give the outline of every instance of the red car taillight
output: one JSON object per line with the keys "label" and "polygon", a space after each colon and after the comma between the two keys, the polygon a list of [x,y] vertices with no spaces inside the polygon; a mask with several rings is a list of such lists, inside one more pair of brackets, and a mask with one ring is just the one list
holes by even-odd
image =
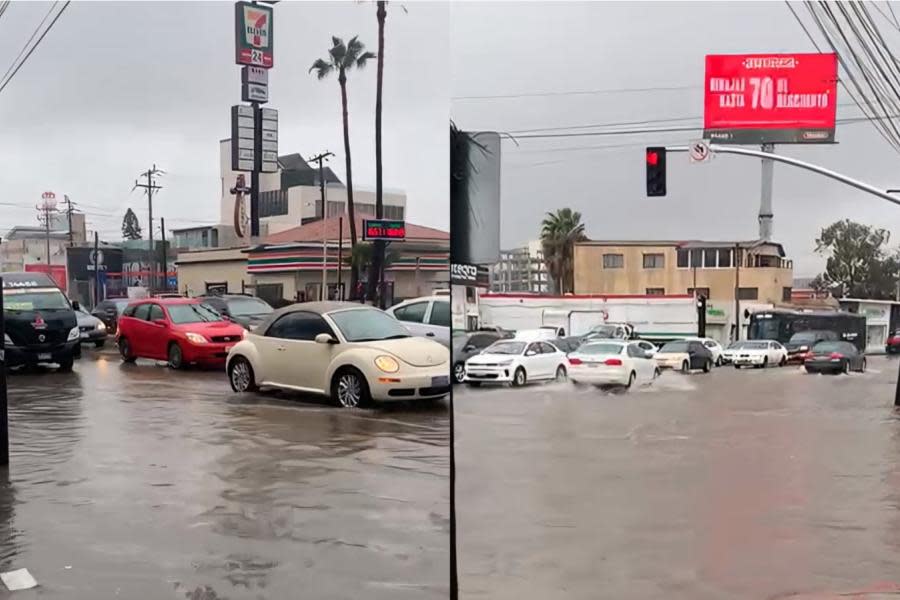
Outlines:
{"label": "red car taillight", "polygon": [[830,356],[831,359],[842,359],[843,357],[843,355],[837,352],[833,352]]}
{"label": "red car taillight", "polygon": [[610,366],[620,366],[623,364],[621,360],[622,359],[614,358],[608,358],[604,363],[605,365]]}
{"label": "red car taillight", "polygon": [[581,359],[573,357],[568,357],[568,361],[570,365],[581,365],[583,361]]}

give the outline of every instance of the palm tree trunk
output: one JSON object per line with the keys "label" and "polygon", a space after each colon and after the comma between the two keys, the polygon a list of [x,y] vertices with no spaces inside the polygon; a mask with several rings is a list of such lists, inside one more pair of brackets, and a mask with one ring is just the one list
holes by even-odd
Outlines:
{"label": "palm tree trunk", "polygon": [[[344,146],[346,171],[347,207],[351,238],[351,250],[357,243],[357,235],[353,197],[351,154],[349,136],[349,122],[345,72],[342,68],[339,75],[339,82],[341,90]],[[357,299],[356,289],[359,279],[359,265],[351,265],[350,299]],[[327,214],[326,207],[323,207],[323,215]]]}
{"label": "palm tree trunk", "polygon": [[[384,30],[386,18],[386,0],[378,0],[377,5],[378,37],[377,70],[375,119],[376,198],[375,202],[376,218],[383,218],[382,156],[382,100],[384,49]],[[369,276],[368,294],[371,298],[376,296],[383,271],[385,248],[385,242],[380,240],[375,242]],[[379,294],[379,300],[380,308],[385,308],[383,294]]]}

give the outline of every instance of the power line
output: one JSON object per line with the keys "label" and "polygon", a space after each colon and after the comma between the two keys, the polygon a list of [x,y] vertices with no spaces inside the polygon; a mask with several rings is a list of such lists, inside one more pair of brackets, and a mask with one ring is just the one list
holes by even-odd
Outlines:
{"label": "power line", "polygon": [[[4,90],[28,59],[54,25],[71,2],[71,0],[67,0],[50,23],[37,40],[31,47],[9,76],[4,75],[4,79],[0,85],[0,94]],[[57,6],[55,2],[53,6]]]}
{"label": "power line", "polygon": [[564,91],[556,92],[542,92],[511,94],[483,95],[476,95],[451,97],[451,100],[483,100],[538,97],[567,96],[574,95],[596,95],[658,91],[703,90],[702,86],[690,85],[692,86],[685,86],[651,87],[643,88],[630,88],[587,90]]}
{"label": "power line", "polygon": [[11,0],[5,0],[2,2],[0,2],[0,17],[2,17],[4,13],[8,10],[9,5],[11,4]]}
{"label": "power line", "polygon": [[6,78],[10,73],[28,48],[31,43],[41,30],[44,24],[58,5],[58,1],[52,4],[50,8],[24,45],[18,54],[12,62],[2,77],[0,77],[0,81]]}

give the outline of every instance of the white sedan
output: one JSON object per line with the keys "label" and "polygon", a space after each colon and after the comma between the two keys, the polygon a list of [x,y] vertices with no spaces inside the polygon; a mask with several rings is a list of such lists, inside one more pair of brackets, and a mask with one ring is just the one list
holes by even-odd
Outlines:
{"label": "white sedan", "polygon": [[333,302],[311,302],[292,305],[274,312],[230,350],[225,364],[232,389],[237,392],[253,391],[259,387],[274,387],[329,396],[340,406],[351,408],[367,404],[370,400],[387,401],[439,398],[450,393],[450,350],[436,341],[413,336],[396,320],[381,310],[355,303]]}
{"label": "white sedan", "polygon": [[567,374],[566,355],[551,343],[543,341],[501,340],[491,345],[479,354],[469,358],[466,362],[464,382],[472,386],[478,386],[485,382],[510,383],[517,388],[531,381],[546,380],[564,380]]}
{"label": "white sedan", "polygon": [[629,342],[613,340],[587,342],[568,356],[569,368],[569,379],[575,384],[587,383],[600,386],[615,385],[629,388],[636,383],[641,384],[648,383],[660,375],[660,370],[652,356],[646,350],[642,349],[639,342]]}
{"label": "white sedan", "polygon": [[776,341],[768,340],[753,340],[742,342],[738,349],[732,355],[732,362],[737,370],[743,366],[752,366],[755,368],[765,368],[769,366],[784,366],[787,362],[787,352],[786,348]]}

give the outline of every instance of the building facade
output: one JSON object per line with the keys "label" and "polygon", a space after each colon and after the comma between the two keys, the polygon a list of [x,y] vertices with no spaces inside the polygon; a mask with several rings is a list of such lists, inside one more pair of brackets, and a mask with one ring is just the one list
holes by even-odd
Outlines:
{"label": "building facade", "polygon": [[499,262],[492,267],[490,287],[492,292],[508,293],[513,292],[542,294],[551,292],[551,288],[548,271],[544,260],[542,247],[540,241],[532,241],[527,246],[510,250],[501,250]]}
{"label": "building facade", "polygon": [[716,337],[721,340],[734,339],[736,325],[741,327],[740,335],[744,338],[747,322],[743,312],[790,304],[793,279],[793,262],[786,259],[783,247],[777,243],[758,240],[733,242],[676,241],[589,241],[576,244],[574,252],[574,272],[575,294],[643,295],[656,296],[691,294],[703,295],[708,299],[707,314],[708,326],[719,331]]}

